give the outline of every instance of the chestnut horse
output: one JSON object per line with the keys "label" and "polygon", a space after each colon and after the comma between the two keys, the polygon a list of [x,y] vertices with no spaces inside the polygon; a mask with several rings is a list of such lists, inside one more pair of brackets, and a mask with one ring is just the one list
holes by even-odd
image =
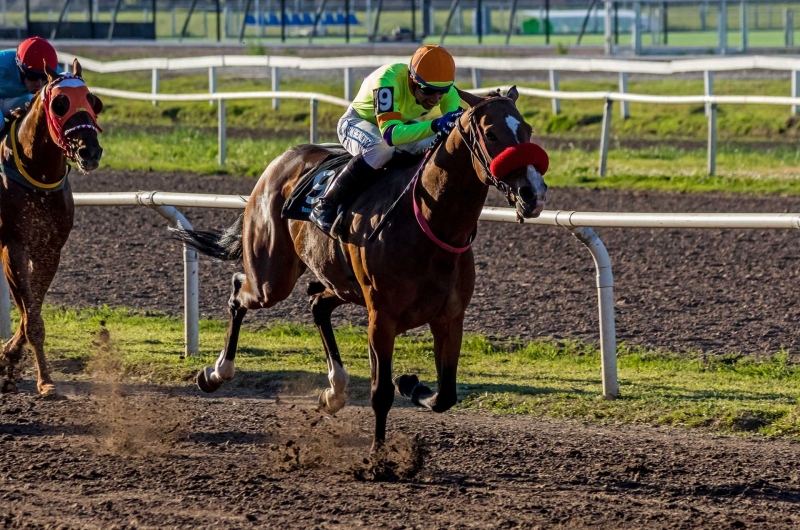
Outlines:
{"label": "chestnut horse", "polygon": [[[204,253],[223,259],[243,259],[244,273],[235,273],[229,302],[230,318],[226,344],[213,368],[207,367],[197,378],[198,387],[209,393],[234,376],[234,360],[240,327],[247,310],[270,307],[287,298],[305,269],[310,269],[318,281],[311,281],[308,291],[312,313],[326,352],[330,387],[319,397],[322,409],[333,414],[345,405],[348,379],[335,341],[331,320],[332,311],[346,302],[366,306],[369,314],[368,342],[371,371],[371,403],[375,416],[373,451],[385,442],[387,416],[394,399],[396,381],[401,394],[411,398],[414,403],[440,413],[457,403],[456,374],[461,345],[464,315],[474,290],[475,270],[471,245],[490,184],[497,186],[515,206],[518,219],[538,216],[544,207],[546,188],[542,175],[546,171],[547,155],[531,142],[531,129],[514,106],[519,93],[513,87],[505,97],[496,94],[481,98],[462,92],[462,99],[472,108],[461,116],[455,129],[436,149],[414,178],[409,170],[390,169],[352,204],[340,249],[356,279],[349,281],[334,241],[310,223],[283,219],[280,212],[300,176],[323,161],[330,152],[319,145],[302,145],[291,149],[268,165],[250,197],[244,213],[236,224],[223,233],[179,231],[180,238]],[[438,391],[434,392],[412,375],[392,379],[392,358],[396,335],[428,323],[433,334]],[[369,238],[395,199],[402,194],[402,198],[384,224],[376,238]],[[501,153],[514,155],[498,165]],[[411,180],[411,193],[402,193]]]}
{"label": "chestnut horse", "polygon": [[102,102],[87,89],[81,78],[81,67],[76,59],[73,64],[73,74],[59,74],[46,67],[48,82],[32,99],[29,110],[10,124],[0,150],[2,182],[0,186],[0,246],[5,275],[13,298],[20,312],[20,326],[0,352],[0,375],[4,376],[1,392],[15,391],[19,375],[18,366],[26,342],[33,350],[38,373],[38,391],[42,394],[54,394],[55,390],[44,353],[45,329],[41,313],[44,297],[57,271],[61,250],[67,240],[73,225],[74,203],[67,175],[69,170],[66,158],[72,159],[83,173],[98,168],[102,152],[98,142],[96,116],[102,109]]}

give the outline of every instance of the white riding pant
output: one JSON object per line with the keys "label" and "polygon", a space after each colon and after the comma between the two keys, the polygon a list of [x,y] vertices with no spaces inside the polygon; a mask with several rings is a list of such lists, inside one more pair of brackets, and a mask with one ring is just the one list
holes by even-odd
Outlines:
{"label": "white riding pant", "polygon": [[337,132],[340,141],[344,148],[353,156],[361,154],[366,162],[374,169],[382,168],[393,156],[396,149],[415,154],[423,153],[434,141],[435,135],[418,141],[391,147],[383,138],[378,126],[362,118],[351,106],[347,110],[338,123]]}

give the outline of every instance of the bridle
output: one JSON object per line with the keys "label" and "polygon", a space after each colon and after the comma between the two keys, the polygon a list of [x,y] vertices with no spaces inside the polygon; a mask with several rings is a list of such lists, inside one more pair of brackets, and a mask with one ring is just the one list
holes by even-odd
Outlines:
{"label": "bridle", "polygon": [[[504,194],[509,205],[513,204],[512,191],[508,185],[495,175],[491,168],[492,163],[495,159],[488,154],[483,133],[478,125],[474,115],[474,111],[493,102],[507,101],[513,103],[512,98],[497,95],[484,99],[469,109],[467,118],[472,134],[468,134],[461,124],[461,116],[457,116],[457,128],[471,155],[474,169],[477,160],[488,181]],[[471,247],[477,232],[477,225],[466,245],[462,247],[454,247],[441,240],[433,233],[424,217],[417,201],[416,192],[416,186],[425,168],[441,145],[445,143],[447,137],[443,134],[438,134],[436,138],[427,151],[414,176],[400,195],[394,202],[368,238],[372,240],[379,234],[389,216],[406,193],[411,189],[411,198],[415,217],[420,228],[432,242],[442,249],[455,254],[460,254],[466,251]]]}
{"label": "bridle", "polygon": [[[90,92],[82,77],[74,74],[64,73],[48,83],[42,90],[42,98],[46,120],[51,137],[64,152],[69,159],[75,162],[75,150],[67,140],[67,134],[79,129],[92,129],[99,133],[103,131],[97,123],[97,117],[88,99]],[[62,116],[55,115],[51,109],[51,102],[60,95],[66,96],[70,102],[70,106],[66,113]],[[64,126],[69,119],[80,111],[88,114],[90,118],[90,123],[78,125],[65,130]]]}
{"label": "bridle", "polygon": [[470,126],[469,131],[465,130],[459,118],[457,121],[457,128],[463,139],[467,148],[472,156],[473,164],[477,160],[484,173],[487,180],[500,191],[504,194],[509,205],[512,205],[511,188],[499,178],[494,175],[490,168],[493,159],[488,153],[485,142],[484,135],[475,118],[475,110],[494,102],[507,101],[513,104],[513,100],[509,97],[496,95],[483,100],[470,108],[467,112],[467,119]]}

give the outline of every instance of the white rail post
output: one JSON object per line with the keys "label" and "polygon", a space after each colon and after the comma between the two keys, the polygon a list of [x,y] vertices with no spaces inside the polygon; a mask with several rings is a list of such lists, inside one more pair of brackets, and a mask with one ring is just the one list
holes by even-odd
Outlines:
{"label": "white rail post", "polygon": [[[279,69],[278,67],[271,67],[271,91],[280,91]],[[273,110],[278,110],[280,100],[276,98],[272,100],[272,106]]]}
{"label": "white rail post", "polygon": [[[151,90],[151,94],[158,94],[159,88],[159,69],[152,69]],[[154,106],[158,104],[157,100],[152,100],[152,103]]]}
{"label": "white rail post", "polygon": [[[184,242],[183,249],[184,273],[184,328],[185,356],[193,356],[199,354],[199,307],[198,252]],[[154,209],[165,218],[188,230],[193,230],[191,225],[176,207],[155,204],[154,197],[157,192],[141,192],[138,198],[139,202]],[[221,106],[224,101],[220,101]]]}
{"label": "white rail post", "polygon": [[740,22],[741,38],[742,42],[741,51],[742,53],[746,53],[748,49],[748,15],[747,10],[748,8],[746,0],[742,0],[740,4]]}
{"label": "white rail post", "polygon": [[610,125],[613,109],[613,101],[607,98],[604,103],[603,120],[602,125],[598,172],[599,176],[604,177],[606,176],[607,159],[609,143]]}
{"label": "white rail post", "polygon": [[784,9],[783,21],[784,23],[784,35],[785,47],[790,48],[794,47],[794,33],[793,14],[793,10],[786,8],[788,9]]}
{"label": "white rail post", "polygon": [[310,143],[315,145],[318,141],[318,101],[315,99],[310,99]]}
{"label": "white rail post", "polygon": [[[619,91],[624,94],[628,92],[628,75],[624,72],[619,72]],[[620,108],[621,116],[623,120],[630,118],[629,101],[620,101]]]}
{"label": "white rail post", "polygon": [[593,256],[597,274],[596,279],[600,328],[600,340],[602,371],[602,393],[604,399],[616,399],[619,395],[619,388],[617,370],[616,338],[615,333],[615,316],[613,286],[613,276],[610,257],[603,243],[591,227],[576,227],[570,229],[573,235],[587,247]]}
{"label": "white rail post", "polygon": [[[194,356],[199,354],[199,304],[198,253],[195,249],[184,243],[183,248],[184,274],[184,318],[185,356]],[[185,228],[191,230],[190,225]]]}
{"label": "white rail post", "polygon": [[[559,85],[558,72],[554,70],[549,70],[550,91],[559,91]],[[552,99],[552,111],[554,115],[559,115],[561,111],[560,104],[560,100],[556,99]]]}
{"label": "white rail post", "polygon": [[635,56],[641,55],[642,51],[641,36],[641,2],[636,1],[633,6],[634,8],[634,19],[631,28],[632,33],[631,37],[632,50]]}
{"label": "white rail post", "polygon": [[344,98],[351,102],[354,98],[353,83],[353,75],[352,68],[346,67],[344,70]]}
{"label": "white rail post", "polygon": [[[706,70],[704,73],[704,96],[712,96],[714,92],[713,85],[713,71]],[[710,114],[710,104],[706,102],[705,108],[705,112],[708,117]]]}
{"label": "white rail post", "polygon": [[6,278],[4,273],[0,271],[0,339],[7,339],[11,338],[11,306],[10,293]]}
{"label": "white rail post", "polygon": [[[217,90],[217,84],[216,67],[211,66],[213,67],[209,67],[209,73],[208,71],[209,79],[209,93],[214,94]],[[213,99],[209,99],[209,105],[213,106],[217,102]]]}
{"label": "white rail post", "polygon": [[[800,71],[794,69],[791,74],[791,95],[795,98],[800,97]],[[791,109],[792,115],[798,115],[800,108],[800,106],[796,105],[792,105]]]}
{"label": "white rail post", "polygon": [[717,103],[711,103],[711,108],[708,120],[708,173],[710,176],[714,176],[716,171],[716,146],[717,112]]}
{"label": "white rail post", "polygon": [[218,161],[220,166],[225,165],[226,161],[226,102],[224,99],[220,99],[218,105]]}
{"label": "white rail post", "polygon": [[481,70],[477,68],[472,68],[471,72],[473,88],[477,89],[482,87],[482,77]]}

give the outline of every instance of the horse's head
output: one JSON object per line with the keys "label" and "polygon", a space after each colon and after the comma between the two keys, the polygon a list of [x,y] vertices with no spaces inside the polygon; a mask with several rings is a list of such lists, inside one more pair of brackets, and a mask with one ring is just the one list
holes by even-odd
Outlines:
{"label": "horse's head", "polygon": [[41,92],[49,130],[52,138],[78,166],[83,173],[97,168],[103,152],[98,140],[98,134],[101,130],[97,123],[97,115],[103,110],[103,103],[97,96],[91,93],[81,77],[82,69],[76,58],[73,63],[73,74],[58,74],[45,65],[48,83]]}
{"label": "horse's head", "polygon": [[518,219],[539,217],[544,207],[547,188],[543,176],[547,170],[549,162],[546,152],[536,144],[531,143],[532,127],[524,121],[515,104],[519,94],[516,87],[512,87],[504,97],[497,93],[482,98],[459,90],[461,97],[471,108],[460,117],[459,128],[461,135],[471,152],[477,175],[487,185],[492,184],[505,194],[509,203],[515,206]]}

